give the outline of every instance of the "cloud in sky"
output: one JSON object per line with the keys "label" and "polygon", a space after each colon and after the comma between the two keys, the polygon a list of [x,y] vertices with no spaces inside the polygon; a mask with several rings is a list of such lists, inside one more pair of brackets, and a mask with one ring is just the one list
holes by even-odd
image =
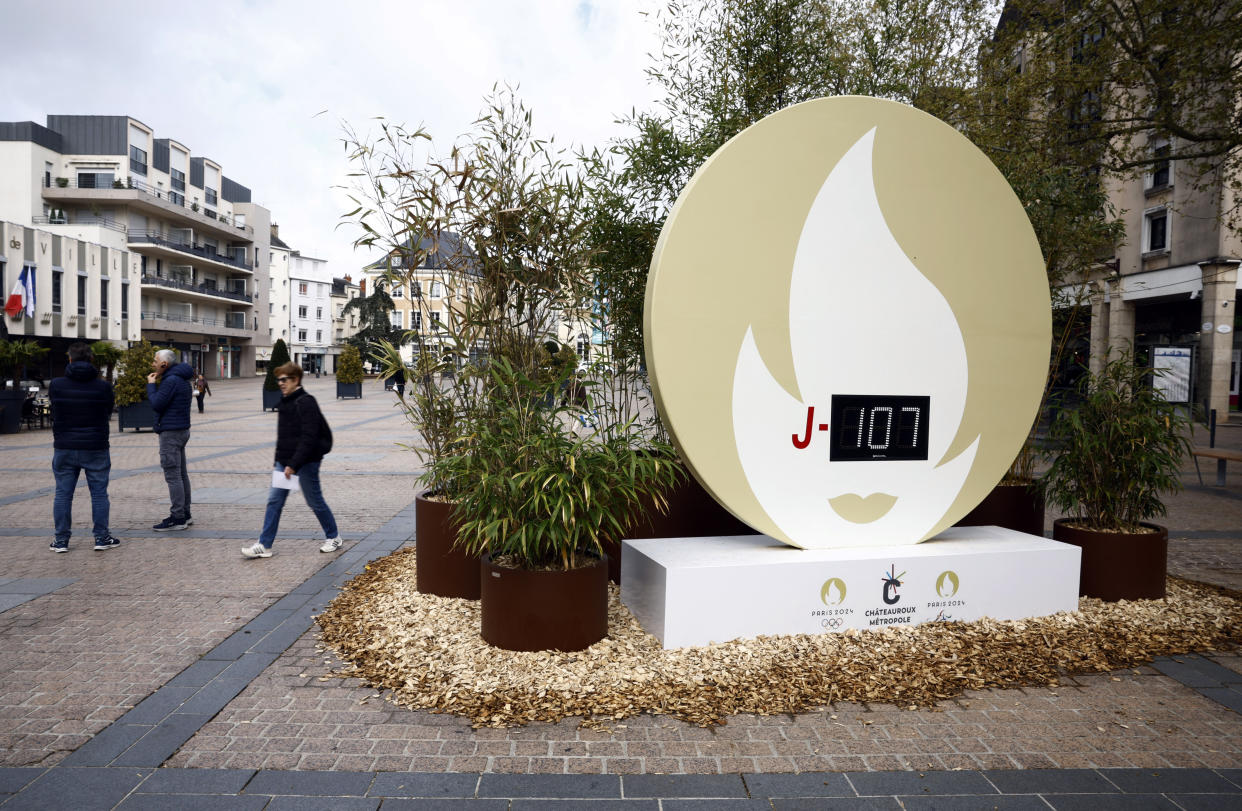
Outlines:
{"label": "cloud in sky", "polygon": [[254,201],[270,209],[285,241],[305,254],[326,258],[336,276],[353,271],[373,257],[352,252],[353,228],[336,226],[349,204],[335,187],[349,170],[341,140],[343,119],[363,131],[374,116],[428,129],[444,146],[467,130],[481,109],[483,96],[498,82],[518,85],[520,95],[534,111],[536,132],[565,144],[599,145],[624,131],[614,123],[619,115],[651,106],[656,93],[646,80],[647,55],[659,47],[655,24],[640,12],[656,10],[654,0],[386,0],[354,4],[309,0],[185,2],[62,0],[6,0],[0,34],[0,68],[5,90],[0,120],[45,122],[48,114],[129,115],[224,166],[225,174],[252,189]]}

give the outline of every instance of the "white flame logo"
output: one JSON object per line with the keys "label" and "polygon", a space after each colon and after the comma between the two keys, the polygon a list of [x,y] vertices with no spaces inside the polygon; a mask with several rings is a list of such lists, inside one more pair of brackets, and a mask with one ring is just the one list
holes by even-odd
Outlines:
{"label": "white flame logo", "polygon": [[[742,468],[755,497],[789,542],[804,548],[904,544],[922,541],[948,510],[964,484],[978,449],[978,437],[951,461],[943,458],[958,430],[965,407],[968,373],[965,345],[954,314],[941,293],[906,256],[887,227],[876,196],[872,172],[874,128],[855,143],[829,174],[809,210],[794,257],[790,295],[790,338],[798,391],[792,396],[771,375],[748,328],[737,360],[733,385],[733,424]],[[918,395],[931,397],[927,461],[829,462],[827,438],[801,450],[790,439],[807,421],[808,405],[827,418],[832,394]]]}

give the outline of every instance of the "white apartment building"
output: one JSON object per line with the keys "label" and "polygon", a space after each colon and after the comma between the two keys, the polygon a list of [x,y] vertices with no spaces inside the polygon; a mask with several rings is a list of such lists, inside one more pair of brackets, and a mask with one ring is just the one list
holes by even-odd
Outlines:
{"label": "white apartment building", "polygon": [[308,374],[334,370],[339,347],[334,345],[333,320],[331,297],[333,279],[326,260],[301,255],[297,250],[289,253],[289,313],[290,352],[294,361]]}
{"label": "white apartment building", "polygon": [[[348,275],[342,278],[333,278],[330,296],[333,321],[333,343],[338,349],[343,348],[347,340],[356,334],[359,328],[358,314],[355,310],[345,315],[344,308],[347,303],[360,295],[360,286],[352,281],[352,277]],[[335,362],[331,371],[335,372]]]}
{"label": "white apartment building", "polygon": [[287,347],[291,344],[289,307],[290,303],[289,270],[289,257],[293,250],[279,237],[279,226],[273,223],[270,228],[269,241],[269,269],[267,302],[268,312],[268,333],[265,341],[258,347],[257,354],[260,367],[265,369],[271,355],[271,350],[277,340],[284,340]]}
{"label": "white apartment building", "polygon": [[251,201],[251,190],[227,177],[219,163],[170,138],[158,138],[152,129],[133,117],[51,115],[45,127],[33,122],[0,122],[0,221],[5,221],[3,276],[5,291],[11,290],[25,264],[34,268],[38,301],[36,317],[7,321],[11,334],[32,336],[53,349],[53,359],[75,339],[126,342],[142,337],[179,351],[182,358],[213,378],[255,374],[256,341],[268,334],[267,278],[270,212]]}

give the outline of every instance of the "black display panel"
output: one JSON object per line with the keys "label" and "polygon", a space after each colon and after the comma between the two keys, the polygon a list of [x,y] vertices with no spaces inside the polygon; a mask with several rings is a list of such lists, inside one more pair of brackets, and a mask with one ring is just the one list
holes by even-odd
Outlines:
{"label": "black display panel", "polygon": [[850,395],[832,395],[830,415],[830,461],[928,460],[927,440],[930,414],[930,396]]}

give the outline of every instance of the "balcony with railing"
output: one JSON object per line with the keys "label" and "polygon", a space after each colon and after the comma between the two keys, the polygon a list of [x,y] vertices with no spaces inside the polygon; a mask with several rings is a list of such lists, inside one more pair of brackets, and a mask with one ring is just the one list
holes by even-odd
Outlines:
{"label": "balcony with railing", "polygon": [[129,200],[149,204],[150,208],[167,213],[174,211],[181,216],[206,224],[234,238],[249,240],[253,239],[254,229],[249,225],[228,223],[224,216],[211,212],[211,216],[196,203],[187,203],[184,195],[181,191],[159,188],[134,178],[114,179],[109,183],[101,183],[96,174],[84,173],[81,182],[75,177],[52,177],[45,174],[43,181],[43,198],[50,200],[111,202],[123,203]]}
{"label": "balcony with railing", "polygon": [[125,225],[109,218],[92,215],[68,214],[61,212],[46,216],[36,216],[32,218],[32,223],[36,225],[70,225],[97,226],[123,233],[127,230]]}
{"label": "balcony with railing", "polygon": [[[189,229],[175,229],[166,231],[146,229],[129,229],[127,241],[131,246],[140,244],[155,245],[182,254],[224,265],[253,274],[254,266],[237,257],[219,253],[213,247],[193,244]],[[244,255],[244,249],[240,249],[239,255]]]}
{"label": "balcony with railing", "polygon": [[244,313],[227,313],[224,318],[209,317],[178,313],[151,311],[141,311],[141,319],[146,329],[161,328],[177,331],[191,330],[232,334],[232,332],[249,334],[246,325],[246,317]]}
{"label": "balcony with railing", "polygon": [[250,304],[254,301],[251,295],[233,289],[220,289],[212,282],[206,282],[196,285],[191,282],[152,275],[143,275],[140,280],[143,285],[152,285],[178,291],[212,297],[223,298]]}

